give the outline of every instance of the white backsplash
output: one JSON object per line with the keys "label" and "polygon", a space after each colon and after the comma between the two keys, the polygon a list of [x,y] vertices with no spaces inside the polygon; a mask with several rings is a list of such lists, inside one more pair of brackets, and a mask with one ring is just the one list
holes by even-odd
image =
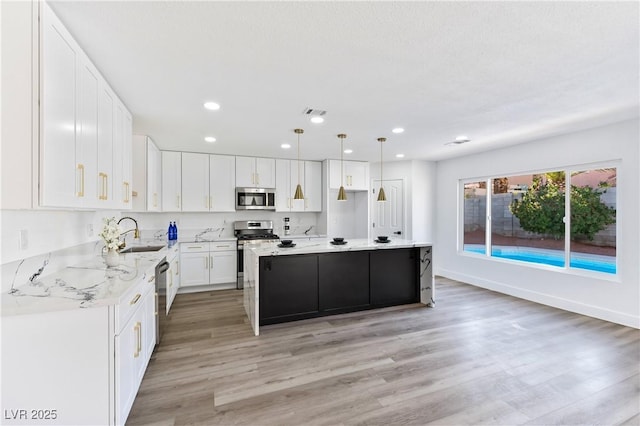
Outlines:
{"label": "white backsplash", "polygon": [[[103,244],[98,235],[102,228],[102,218],[131,216],[138,222],[142,238],[166,241],[166,231],[170,221],[175,221],[178,227],[180,240],[191,238],[198,234],[202,234],[207,238],[233,238],[233,222],[237,220],[272,220],[274,224],[274,232],[284,237],[283,217],[290,217],[290,235],[299,235],[308,230],[309,235],[317,234],[317,213],[238,212],[224,213],[150,213],[106,211],[1,210],[0,215],[0,222],[2,226],[0,260],[1,293],[8,292],[13,284],[19,285],[24,283],[35,274],[47,275],[72,265],[80,263],[101,253]],[[25,250],[20,248],[20,230],[26,230],[28,246]],[[130,220],[121,223],[125,231],[134,225]],[[132,237],[129,233],[126,240]]]}

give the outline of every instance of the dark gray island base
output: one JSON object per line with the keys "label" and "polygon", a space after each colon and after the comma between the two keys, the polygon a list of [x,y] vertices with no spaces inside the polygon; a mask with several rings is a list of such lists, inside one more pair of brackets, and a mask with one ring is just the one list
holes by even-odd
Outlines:
{"label": "dark gray island base", "polygon": [[278,247],[275,243],[264,243],[245,251],[245,272],[244,305],[254,332],[258,336],[260,326],[351,312],[406,304],[419,303],[430,307],[434,306],[434,297],[432,259],[432,247],[430,243],[417,243],[413,241],[396,239],[387,244],[377,244],[361,238],[339,246],[332,245],[329,240],[302,242],[291,248]]}
{"label": "dark gray island base", "polygon": [[405,248],[392,250],[358,251],[335,253],[305,254],[286,256],[260,257],[260,302],[259,317],[260,325],[264,325],[369,309],[419,302],[419,248]]}

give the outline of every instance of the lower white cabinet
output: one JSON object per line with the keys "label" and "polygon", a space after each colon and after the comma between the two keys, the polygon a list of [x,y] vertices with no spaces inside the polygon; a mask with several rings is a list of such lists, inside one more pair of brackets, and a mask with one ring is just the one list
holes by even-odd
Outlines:
{"label": "lower white cabinet", "polygon": [[166,313],[168,314],[175,297],[180,286],[180,261],[179,252],[175,246],[176,251],[167,257],[169,264],[169,269],[167,270],[166,307]]}
{"label": "lower white cabinet", "polygon": [[[180,248],[181,271],[180,284],[180,288],[208,285],[220,285],[233,283],[234,287],[237,279],[237,249],[235,241],[223,241],[219,242],[187,243],[181,243]],[[229,284],[224,288],[230,288]]]}
{"label": "lower white cabinet", "polygon": [[129,413],[155,345],[155,284],[152,273],[134,285],[122,296],[118,305],[105,306],[2,317],[1,325],[2,339],[2,386],[1,405],[5,416],[3,424],[94,425],[124,425]]}
{"label": "lower white cabinet", "polygon": [[147,280],[137,289],[130,293],[129,300],[124,302],[127,306],[119,306],[119,311],[126,309],[131,312],[117,314],[118,318],[129,317],[115,336],[115,356],[116,376],[115,380],[116,398],[116,423],[124,425],[132,406],[156,342],[155,285],[154,280]]}

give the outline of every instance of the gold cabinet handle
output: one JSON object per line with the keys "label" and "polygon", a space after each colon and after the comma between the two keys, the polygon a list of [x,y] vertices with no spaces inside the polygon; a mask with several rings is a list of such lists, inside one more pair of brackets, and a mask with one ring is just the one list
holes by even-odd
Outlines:
{"label": "gold cabinet handle", "polygon": [[141,296],[142,295],[138,293],[130,302],[130,305],[133,305],[137,303]]}
{"label": "gold cabinet handle", "polygon": [[157,193],[154,193],[153,196],[153,207],[157,207]]}
{"label": "gold cabinet handle", "polygon": [[129,192],[129,183],[125,181],[124,180],[123,185],[124,194],[123,201],[125,203],[129,203],[130,199]]}
{"label": "gold cabinet handle", "polygon": [[84,184],[85,172],[84,165],[82,164],[77,164],[77,169],[80,173],[80,189],[77,193],[78,198],[79,197],[84,197]]}
{"label": "gold cabinet handle", "polygon": [[155,280],[155,275],[152,275],[148,280],[149,283]]}
{"label": "gold cabinet handle", "polygon": [[177,208],[180,208],[180,195],[177,195],[176,198],[177,198],[176,205]]}
{"label": "gold cabinet handle", "polygon": [[140,352],[138,349],[138,337],[140,334],[140,327],[138,327],[138,324],[140,323],[135,323],[133,327],[133,332],[136,333],[136,348],[133,352],[133,356],[134,358],[138,358],[139,355],[140,357]]}
{"label": "gold cabinet handle", "polygon": [[190,249],[201,249],[204,247],[200,246],[188,246],[185,248]]}
{"label": "gold cabinet handle", "polygon": [[134,329],[136,332],[136,350],[134,353],[134,357],[136,358],[140,355],[142,347],[141,323],[140,322],[136,322]]}
{"label": "gold cabinet handle", "polygon": [[105,200],[108,200],[108,194],[108,174],[104,174],[104,194]]}
{"label": "gold cabinet handle", "polygon": [[106,200],[105,193],[104,194],[105,188],[105,178],[106,174],[101,172],[99,172],[100,190],[98,198],[100,200]]}
{"label": "gold cabinet handle", "polygon": [[176,276],[179,275],[179,261],[176,261],[176,265],[175,274]]}

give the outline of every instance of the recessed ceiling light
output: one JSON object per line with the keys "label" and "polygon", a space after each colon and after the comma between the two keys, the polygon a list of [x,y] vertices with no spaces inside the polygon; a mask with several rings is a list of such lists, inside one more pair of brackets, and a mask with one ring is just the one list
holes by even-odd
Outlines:
{"label": "recessed ceiling light", "polygon": [[310,119],[311,122],[317,124],[323,123],[325,119],[320,116],[312,116]]}
{"label": "recessed ceiling light", "polygon": [[282,145],[281,143],[281,148],[286,149],[292,148],[291,147],[291,145],[287,143],[283,143]]}
{"label": "recessed ceiling light", "polygon": [[393,133],[397,134],[402,133],[404,132],[404,128],[397,127],[392,130]]}
{"label": "recessed ceiling light", "polygon": [[353,153],[353,150],[351,149],[345,149],[344,152],[345,154],[349,154]]}
{"label": "recessed ceiling light", "polygon": [[206,102],[205,104],[204,102],[204,107],[209,110],[218,110],[220,109],[220,105],[218,103],[212,102]]}
{"label": "recessed ceiling light", "polygon": [[401,154],[396,154],[396,158],[404,158],[405,155],[400,153]]}
{"label": "recessed ceiling light", "polygon": [[204,138],[205,141],[211,143],[216,142],[216,138],[214,137],[208,136]]}

